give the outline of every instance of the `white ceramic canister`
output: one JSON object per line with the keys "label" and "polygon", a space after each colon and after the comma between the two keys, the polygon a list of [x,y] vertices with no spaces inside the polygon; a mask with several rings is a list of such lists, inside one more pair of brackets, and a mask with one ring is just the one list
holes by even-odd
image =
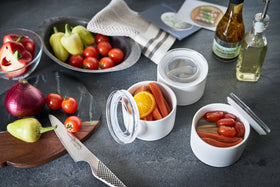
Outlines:
{"label": "white ceramic canister", "polygon": [[158,65],[157,72],[157,78],[158,82],[161,82],[169,86],[174,92],[177,98],[177,105],[189,105],[194,103],[198,101],[202,96],[204,92],[205,88],[206,80],[208,72],[208,64],[205,58],[198,52],[191,49],[183,48],[179,48],[168,51],[162,59]]}
{"label": "white ceramic canister", "polygon": [[119,90],[112,92],[108,98],[106,106],[106,114],[107,124],[110,132],[112,136],[117,142],[121,144],[125,144],[133,142],[137,138],[142,140],[151,141],[158,140],[168,135],[172,130],[174,126],[176,113],[177,104],[177,100],[175,95],[173,91],[167,86],[161,83],[157,82],[164,96],[169,104],[171,105],[172,109],[168,116],[160,120],[148,121],[140,120],[139,113],[137,106],[132,95],[136,90],[138,88],[142,86],[148,86],[149,82],[154,82],[156,81],[144,81],[135,84],[127,90]]}
{"label": "white ceramic canister", "polygon": [[[270,132],[270,130],[251,110],[247,105],[240,100],[237,96],[231,93],[227,98],[227,102],[230,104],[216,103],[207,105],[199,109],[194,116],[192,122],[190,141],[191,148],[196,157],[203,162],[208,165],[216,167],[225,167],[233,164],[239,159],[243,152],[247,142],[250,132],[250,124],[260,135],[264,135]],[[222,111],[234,114],[245,126],[245,133],[243,141],[238,144],[234,146],[228,147],[219,147],[213,146],[207,143],[200,138],[196,130],[198,122],[205,114],[211,111]]]}

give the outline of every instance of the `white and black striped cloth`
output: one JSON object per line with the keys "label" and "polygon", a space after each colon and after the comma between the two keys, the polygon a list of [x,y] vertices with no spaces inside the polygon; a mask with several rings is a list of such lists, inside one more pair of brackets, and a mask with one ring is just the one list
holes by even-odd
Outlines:
{"label": "white and black striped cloth", "polygon": [[95,33],[99,33],[110,36],[127,36],[131,38],[137,42],[142,48],[142,53],[147,57],[157,64],[159,63],[161,59],[170,48],[173,44],[176,38],[162,30],[158,27],[152,24],[144,19],[136,12],[130,9],[127,5],[123,0],[112,0],[109,4],[92,18],[88,24],[87,27],[88,30]]}

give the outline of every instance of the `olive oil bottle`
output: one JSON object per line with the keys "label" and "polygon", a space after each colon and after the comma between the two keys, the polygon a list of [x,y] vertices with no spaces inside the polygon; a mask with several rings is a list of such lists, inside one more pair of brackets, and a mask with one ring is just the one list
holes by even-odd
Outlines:
{"label": "olive oil bottle", "polygon": [[213,53],[217,59],[223,62],[232,62],[236,60],[239,54],[240,48],[244,34],[245,30],[244,28],[244,24],[243,20],[242,13],[243,4],[244,0],[230,0],[228,7],[224,15],[218,24],[216,28],[216,30],[212,49]]}
{"label": "olive oil bottle", "polygon": [[269,17],[267,15],[265,19],[260,19],[260,13],[256,14],[252,29],[250,32],[245,34],[241,47],[240,53],[238,59],[236,69],[236,76],[238,80],[242,81],[246,81],[257,82],[260,77],[261,70],[265,57],[267,50],[267,40],[264,34],[265,29],[268,24]]}

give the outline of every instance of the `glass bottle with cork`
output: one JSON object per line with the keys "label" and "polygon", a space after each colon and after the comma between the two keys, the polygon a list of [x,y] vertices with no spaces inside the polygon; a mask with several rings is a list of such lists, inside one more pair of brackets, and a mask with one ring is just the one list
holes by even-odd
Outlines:
{"label": "glass bottle with cork", "polygon": [[242,13],[243,4],[244,0],[230,0],[229,3],[228,7],[224,15],[217,25],[212,49],[213,53],[217,59],[223,62],[232,62],[236,60],[239,54],[240,48],[245,31]]}
{"label": "glass bottle with cork", "polygon": [[266,14],[268,6],[270,0],[266,0],[266,2],[264,8],[263,13],[259,13],[255,15],[255,17],[252,28],[250,32],[245,34],[241,47],[240,53],[238,59],[236,69],[236,76],[238,80],[242,81],[246,81],[257,82],[260,77],[261,70],[265,57],[267,49],[267,40],[264,34],[264,31],[268,25],[269,21],[269,16],[267,15]]}

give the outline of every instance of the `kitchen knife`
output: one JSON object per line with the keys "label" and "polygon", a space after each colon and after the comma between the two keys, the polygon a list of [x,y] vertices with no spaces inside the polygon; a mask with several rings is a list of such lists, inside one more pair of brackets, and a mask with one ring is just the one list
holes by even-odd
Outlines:
{"label": "kitchen knife", "polygon": [[51,115],[49,115],[49,119],[51,123],[52,126],[56,126],[58,127],[54,130],[56,134],[65,148],[71,156],[75,162],[84,161],[88,162],[91,168],[92,172],[92,173],[95,177],[103,182],[109,186],[118,186],[122,187],[125,186],[107,167],[89,150],[72,134],[69,132],[67,130],[64,126],[64,124],[59,121],[55,116]]}

